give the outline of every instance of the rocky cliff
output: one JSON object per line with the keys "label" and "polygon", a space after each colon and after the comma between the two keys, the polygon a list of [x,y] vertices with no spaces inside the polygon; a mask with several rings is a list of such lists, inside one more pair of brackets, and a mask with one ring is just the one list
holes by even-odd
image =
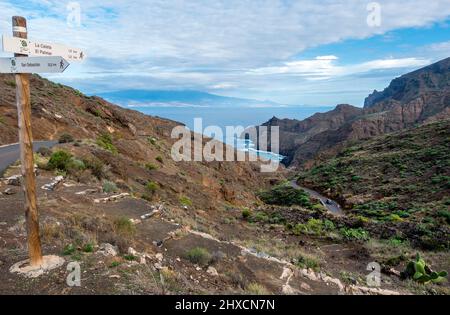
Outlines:
{"label": "rocky cliff", "polygon": [[380,135],[413,127],[420,124],[441,120],[450,117],[450,57],[437,63],[403,76],[392,81],[391,85],[382,92],[375,92],[366,99],[364,110],[348,105],[340,105],[334,110],[324,114],[317,114],[303,121],[273,119],[263,125],[275,125],[280,126],[280,145],[282,154],[287,156],[285,163],[294,166],[310,166],[312,161],[317,158],[330,156],[338,152],[347,142],[356,140],[365,139]]}

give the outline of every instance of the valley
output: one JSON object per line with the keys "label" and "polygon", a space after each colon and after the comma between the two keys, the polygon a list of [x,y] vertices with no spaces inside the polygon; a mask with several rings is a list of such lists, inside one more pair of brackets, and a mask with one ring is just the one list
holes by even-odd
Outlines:
{"label": "valley", "polygon": [[[302,121],[273,119],[263,126],[280,126],[281,151],[287,158],[274,173],[260,173],[261,161],[220,162],[193,162],[172,160],[171,149],[178,139],[171,138],[172,130],[182,124],[120,107],[95,96],[87,96],[70,87],[54,83],[35,75],[31,76],[33,133],[35,141],[52,141],[52,148],[36,147],[35,158],[42,240],[45,253],[63,257],[66,262],[78,262],[83,273],[80,287],[68,287],[66,283],[67,271],[62,268],[32,279],[10,272],[11,266],[27,257],[25,224],[18,163],[13,163],[4,172],[0,187],[0,292],[12,294],[37,292],[51,294],[365,294],[449,294],[450,287],[442,275],[450,268],[449,244],[449,123],[448,74],[449,59],[408,75],[380,94],[369,97],[365,109],[341,104],[331,111],[314,115]],[[0,145],[17,142],[17,127],[12,76],[2,75],[0,79]],[[415,263],[417,253],[426,261],[426,274],[416,280],[407,267]],[[372,285],[372,272],[377,272],[378,285]],[[421,84],[438,86],[440,89],[420,88]],[[235,148],[226,148],[237,155]],[[203,138],[204,145],[212,139]]]}

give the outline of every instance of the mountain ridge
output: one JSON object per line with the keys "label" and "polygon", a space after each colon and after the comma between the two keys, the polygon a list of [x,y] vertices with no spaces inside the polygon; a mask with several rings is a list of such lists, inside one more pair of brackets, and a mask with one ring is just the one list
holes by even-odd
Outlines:
{"label": "mountain ridge", "polygon": [[[303,121],[291,120],[271,120],[262,125],[266,126],[280,126],[280,142],[281,154],[287,156],[284,163],[290,166],[310,167],[316,158],[331,156],[344,147],[346,142],[364,139],[368,139],[372,137],[413,127],[418,124],[432,122],[450,117],[450,57],[434,64],[415,71],[393,80],[390,86],[382,92],[373,93],[366,100],[366,105],[363,109],[349,105],[345,107],[339,106],[335,109],[324,114],[317,114]],[[313,120],[317,126],[319,117],[324,118],[323,128],[313,128],[307,129],[298,126],[308,125]],[[422,88],[423,82],[433,82],[433,86],[441,87],[437,89]],[[347,108],[349,115],[345,117],[342,116],[342,108]],[[420,76],[421,82],[416,78]]]}
{"label": "mountain ridge", "polygon": [[269,100],[258,100],[234,97],[223,96],[206,92],[194,90],[155,90],[131,89],[129,90],[122,90],[100,93],[99,96],[121,105],[144,106],[153,104],[156,105],[165,103],[174,105],[209,106],[258,107],[266,107],[275,106],[273,107],[286,106]]}

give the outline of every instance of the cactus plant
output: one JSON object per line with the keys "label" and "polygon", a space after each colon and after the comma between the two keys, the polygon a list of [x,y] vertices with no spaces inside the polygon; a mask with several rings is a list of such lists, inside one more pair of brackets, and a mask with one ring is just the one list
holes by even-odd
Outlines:
{"label": "cactus plant", "polygon": [[420,257],[420,254],[417,254],[415,260],[409,262],[405,270],[401,275],[405,278],[411,278],[416,281],[423,284],[434,283],[441,283],[447,280],[448,273],[446,271],[436,272],[432,271],[427,265],[424,259]]}

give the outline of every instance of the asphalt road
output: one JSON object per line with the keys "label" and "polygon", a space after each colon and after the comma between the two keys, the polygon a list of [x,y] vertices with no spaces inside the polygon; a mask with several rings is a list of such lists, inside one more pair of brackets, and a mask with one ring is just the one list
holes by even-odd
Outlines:
{"label": "asphalt road", "polygon": [[[0,147],[0,174],[2,174],[6,168],[15,162],[20,159],[20,151],[19,144],[14,144],[6,145]],[[49,148],[53,146],[58,142],[55,141],[35,141],[33,144],[33,150],[36,152],[39,148],[43,147],[47,147]]]}
{"label": "asphalt road", "polygon": [[342,215],[344,214],[342,210],[342,209],[338,203],[334,201],[329,199],[328,197],[324,196],[319,193],[315,191],[298,185],[296,181],[296,180],[291,181],[291,187],[298,189],[301,189],[308,193],[310,196],[320,200],[322,204],[327,210],[336,215]]}

